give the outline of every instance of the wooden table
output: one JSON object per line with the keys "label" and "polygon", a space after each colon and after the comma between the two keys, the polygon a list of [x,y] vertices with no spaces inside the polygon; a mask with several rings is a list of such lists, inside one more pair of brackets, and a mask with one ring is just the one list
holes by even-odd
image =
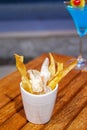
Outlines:
{"label": "wooden table", "polygon": [[[55,106],[51,120],[46,124],[42,125],[36,125],[29,122],[26,119],[23,107],[22,102],[19,85],[20,79],[21,81],[20,75],[18,71],[16,71],[11,74],[0,80],[0,130],[16,130],[20,129],[25,130],[87,130],[87,73],[75,70],[72,70],[72,71],[68,73],[68,75],[63,78],[59,84],[59,89]],[[26,65],[27,69],[34,68],[40,69],[42,62],[47,55],[48,57],[48,54],[44,54],[39,57],[33,60]],[[72,58],[70,57],[57,54],[54,54],[54,58],[58,61],[63,62],[64,64]]]}

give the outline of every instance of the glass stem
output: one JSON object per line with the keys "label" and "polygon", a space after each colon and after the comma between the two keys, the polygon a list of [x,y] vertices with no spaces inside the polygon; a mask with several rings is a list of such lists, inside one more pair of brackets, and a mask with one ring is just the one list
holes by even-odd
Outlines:
{"label": "glass stem", "polygon": [[82,37],[80,37],[79,48],[79,52],[80,52],[79,56],[82,58],[83,57],[82,54],[83,56],[82,51]]}
{"label": "glass stem", "polygon": [[79,48],[79,53],[78,60],[81,60],[79,61],[83,60],[83,56],[82,49],[82,37],[80,37]]}
{"label": "glass stem", "polygon": [[79,55],[77,59],[78,61],[78,66],[81,67],[82,65],[83,63],[83,66],[85,62],[83,57],[82,50],[82,37],[80,37],[79,48]]}
{"label": "glass stem", "polygon": [[78,64],[84,64],[84,61],[82,51],[82,37],[80,37],[79,48],[79,53],[78,60]]}

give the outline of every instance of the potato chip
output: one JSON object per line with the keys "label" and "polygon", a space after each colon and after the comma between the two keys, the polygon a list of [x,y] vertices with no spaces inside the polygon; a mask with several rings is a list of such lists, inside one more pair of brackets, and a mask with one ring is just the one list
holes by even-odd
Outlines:
{"label": "potato chip", "polygon": [[[65,76],[76,66],[77,62],[78,61],[75,61],[73,62],[66,68],[60,71],[59,70],[59,74],[58,71],[51,81],[48,82],[48,86],[51,87],[52,91],[56,86],[56,84],[58,84],[61,79]],[[60,67],[60,69],[61,69],[61,68]]]}
{"label": "potato chip", "polygon": [[51,74],[51,78],[55,75],[56,71],[56,66],[54,58],[50,52],[49,55],[50,61],[49,70]]}
{"label": "potato chip", "polygon": [[16,66],[22,77],[22,85],[25,90],[26,88],[26,91],[28,91],[32,93],[33,92],[32,89],[31,84],[29,80],[28,74],[25,66],[23,63],[23,56],[18,56],[20,55],[15,54],[16,64]]}
{"label": "potato chip", "polygon": [[63,69],[63,63],[56,62],[58,63],[56,63],[57,65],[57,73],[61,72]]}
{"label": "potato chip", "polygon": [[30,81],[29,81],[27,77],[22,77],[22,87],[27,91],[31,93],[33,93],[33,92]]}
{"label": "potato chip", "polygon": [[23,75],[24,77],[28,74],[27,73],[24,63],[23,65],[23,56],[18,56],[20,55],[15,54],[16,64],[16,66],[19,71],[22,77]]}

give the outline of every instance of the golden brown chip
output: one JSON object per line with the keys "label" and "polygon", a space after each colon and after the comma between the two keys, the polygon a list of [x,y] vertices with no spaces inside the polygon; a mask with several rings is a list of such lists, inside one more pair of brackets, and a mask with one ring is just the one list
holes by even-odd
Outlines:
{"label": "golden brown chip", "polygon": [[62,78],[68,74],[77,64],[77,60],[76,60],[72,62],[69,66],[64,69],[63,73]]}
{"label": "golden brown chip", "polygon": [[57,62],[57,73],[61,72],[63,69],[63,63]]}
{"label": "golden brown chip", "polygon": [[29,82],[28,78],[24,77],[22,77],[22,87],[27,91],[31,93],[33,93],[30,81]]}
{"label": "golden brown chip", "polygon": [[23,56],[18,56],[20,55],[15,54],[16,64],[16,66],[19,71],[22,77],[23,75],[25,77],[27,74],[26,68],[24,64],[23,63]]}
{"label": "golden brown chip", "polygon": [[23,63],[23,56],[18,56],[20,55],[15,54],[16,64],[16,66],[22,77],[22,84],[23,88],[32,93],[33,92],[32,89],[30,81],[28,75],[25,65]]}
{"label": "golden brown chip", "polygon": [[62,78],[65,76],[76,66],[77,62],[78,61],[73,61],[75,62],[72,62],[69,66],[58,73],[54,76],[52,80],[48,82],[48,86],[53,90]]}
{"label": "golden brown chip", "polygon": [[56,71],[56,67],[54,58],[52,54],[50,52],[49,55],[50,61],[49,70],[51,74],[51,78],[55,75]]}
{"label": "golden brown chip", "polygon": [[57,75],[52,78],[54,79],[52,79],[48,82],[48,86],[53,90],[61,79],[63,74],[63,71],[59,72],[61,73],[57,73]]}

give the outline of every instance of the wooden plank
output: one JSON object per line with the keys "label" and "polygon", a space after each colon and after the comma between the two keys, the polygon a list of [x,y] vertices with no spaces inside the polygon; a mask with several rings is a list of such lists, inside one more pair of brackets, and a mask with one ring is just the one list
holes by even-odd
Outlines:
{"label": "wooden plank", "polygon": [[[67,88],[70,89],[71,86],[71,90],[73,88],[75,91],[81,87],[82,87],[82,86],[87,80],[87,75],[84,71],[83,73],[80,73],[75,76],[72,80],[70,80],[69,84],[66,84],[65,83],[68,81],[67,80],[66,78],[66,82],[63,82],[63,80],[60,87],[59,85],[59,90],[60,90],[62,89],[61,88],[63,84],[64,87],[64,84],[66,85],[65,86],[64,88],[63,86],[63,90],[61,91],[60,91],[59,92],[59,97],[62,97],[67,91],[66,87]],[[71,74],[72,76],[72,71]],[[68,76],[68,75],[67,74],[67,76]],[[68,77],[68,79],[69,79],[69,78]],[[78,87],[77,88],[77,86],[78,86]],[[74,89],[74,87],[75,87],[75,88]],[[74,90],[72,90],[72,91],[73,91]]]}
{"label": "wooden plank", "polygon": [[0,108],[1,108],[9,102],[10,102],[10,99],[5,95],[1,93],[0,96]]}
{"label": "wooden plank", "polygon": [[[61,109],[61,111],[58,111],[54,117],[53,115],[53,117],[49,123],[45,126],[44,130],[49,130],[47,129],[51,130],[55,130],[59,129],[60,130],[67,129],[68,124],[73,121],[73,120],[79,113],[87,103],[87,86],[83,86],[83,88],[70,102]],[[79,125],[78,123],[77,125]]]}
{"label": "wooden plank", "polygon": [[87,130],[87,104],[79,114],[70,125],[71,126],[66,129],[68,130]]}
{"label": "wooden plank", "polygon": [[11,82],[4,87],[3,88],[2,90],[1,88],[2,92],[1,90],[0,95],[3,93],[3,95],[7,96],[8,98],[12,100],[13,99],[20,94],[20,84],[19,83],[21,82],[18,81],[13,83]]}
{"label": "wooden plank", "polygon": [[9,118],[15,113],[21,109],[22,107],[22,103],[21,96],[16,97],[13,101],[12,101],[7,104],[7,105],[0,109],[0,125]]}
{"label": "wooden plank", "polygon": [[24,126],[27,122],[26,118],[25,117],[24,110],[23,109],[21,110],[15,114],[10,118],[7,120],[0,126],[0,130],[17,130]]}
{"label": "wooden plank", "polygon": [[5,77],[0,80],[0,85],[1,83],[0,88],[0,92],[2,88],[6,86],[4,85],[6,85],[14,80],[14,81],[18,79],[19,79],[20,75],[18,72],[19,71],[16,71],[12,73]]}
{"label": "wooden plank", "polygon": [[2,79],[0,83],[1,84],[0,87],[0,93],[3,92],[7,92],[9,88],[10,90],[14,85],[15,87],[17,83],[18,84],[20,81],[20,74],[17,72],[10,74],[10,76],[8,76]]}
{"label": "wooden plank", "polygon": [[60,92],[63,88],[64,90],[64,87],[68,86],[68,84],[74,80],[78,75],[80,75],[81,72],[77,70],[74,69],[72,70],[59,82],[59,87],[60,85],[59,90]]}
{"label": "wooden plank", "polygon": [[30,123],[29,121],[23,128],[20,129],[23,130],[44,130],[44,126],[46,125],[43,124],[38,124],[40,125]]}
{"label": "wooden plank", "polygon": [[[65,86],[65,89],[61,90],[63,91],[58,92],[57,100],[56,103],[55,108],[53,115],[54,116],[55,116],[54,113],[55,114],[59,111],[71,100],[72,100],[72,99],[78,92],[78,90],[79,92],[81,88],[82,89],[84,84],[87,82],[87,74],[86,73],[82,73],[74,79],[70,84],[67,85],[69,86]],[[61,87],[60,85],[59,87]]]}
{"label": "wooden plank", "polygon": [[14,82],[16,83],[12,84],[12,86],[11,86],[6,87],[9,88],[5,90],[4,93],[4,94],[12,100],[13,99],[19,95],[20,93],[20,82],[18,83]]}
{"label": "wooden plank", "polygon": [[68,64],[74,60],[77,58],[75,58],[70,56],[66,56],[59,54],[52,53],[55,59],[59,62],[63,62],[65,65],[67,63]]}

